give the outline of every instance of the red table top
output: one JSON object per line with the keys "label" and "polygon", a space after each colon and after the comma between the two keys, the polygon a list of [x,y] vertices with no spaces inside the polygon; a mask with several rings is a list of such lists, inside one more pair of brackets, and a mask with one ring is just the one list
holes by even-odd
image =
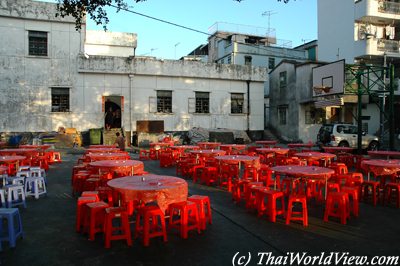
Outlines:
{"label": "red table top", "polygon": [[372,156],[377,156],[378,158],[378,156],[390,158],[390,157],[395,158],[400,157],[400,152],[398,151],[368,151],[368,154]]}
{"label": "red table top", "polygon": [[261,159],[257,156],[256,156],[238,155],[225,155],[221,156],[216,156],[215,159],[231,163],[246,162],[253,162],[258,161]]}
{"label": "red table top", "polygon": [[109,168],[118,167],[134,167],[143,166],[143,162],[142,161],[134,160],[100,160],[102,161],[90,162],[89,164],[90,166],[97,167],[111,167]]}
{"label": "red table top", "polygon": [[291,143],[287,145],[290,148],[300,148],[304,147],[309,148],[313,147],[315,145],[312,143]]}
{"label": "red table top", "polygon": [[329,153],[346,152],[351,152],[355,150],[354,148],[348,147],[329,147],[323,146],[325,147],[321,147],[323,148],[325,152]]}
{"label": "red table top", "polygon": [[335,173],[333,169],[323,167],[307,166],[300,166],[294,165],[290,166],[289,165],[285,166],[275,166],[271,168],[271,170],[277,173],[285,174],[294,176],[299,177],[308,177],[316,179],[317,178],[328,178],[333,174]]}
{"label": "red table top", "polygon": [[150,147],[160,146],[161,147],[173,146],[174,144],[174,142],[172,141],[170,142],[160,142],[150,143]]}
{"label": "red table top", "polygon": [[273,145],[277,144],[277,141],[271,140],[263,140],[259,141],[256,141],[256,144],[269,145]]}
{"label": "red table top", "polygon": [[288,153],[289,151],[289,149],[287,148],[260,148],[256,149],[256,151],[263,154],[274,153],[283,155]]}
{"label": "red table top", "polygon": [[121,151],[119,150],[121,149],[113,147],[115,148],[90,148],[86,149],[86,153],[108,153]]}
{"label": "red table top", "polygon": [[197,150],[201,148],[199,146],[191,145],[181,145],[179,146],[173,146],[169,147],[172,149],[179,150]]}
{"label": "red table top", "polygon": [[13,148],[11,149],[4,149],[0,150],[0,154],[6,154],[4,155],[11,154],[21,154],[23,155],[29,153],[38,152],[37,149],[31,148]]}
{"label": "red table top", "polygon": [[197,144],[200,148],[205,149],[211,149],[219,147],[222,144],[219,142],[198,142]]}
{"label": "red table top", "polygon": [[309,160],[329,159],[336,157],[336,155],[334,154],[329,153],[313,152],[301,152],[303,153],[298,153],[294,154],[294,156],[303,158]]}
{"label": "red table top", "polygon": [[374,159],[372,160],[363,160],[361,163],[361,167],[368,171],[369,172],[373,172],[375,176],[390,175],[394,174],[400,171],[400,160],[392,159],[394,160],[386,160]]}
{"label": "red table top", "polygon": [[108,185],[122,194],[123,201],[138,201],[145,203],[156,201],[160,208],[164,211],[166,210],[169,204],[186,200],[188,195],[188,185],[186,181],[180,178],[171,176],[156,175],[148,174],[150,175],[134,176],[128,176],[115,179],[108,181]]}
{"label": "red table top", "polygon": [[27,157],[23,156],[18,156],[19,155],[15,156],[0,156],[0,162],[10,163],[15,162],[22,160],[23,160]]}
{"label": "red table top", "polygon": [[0,166],[0,174],[3,174],[7,172],[8,171],[8,167],[6,166]]}
{"label": "red table top", "polygon": [[189,151],[189,152],[197,155],[206,157],[217,156],[225,155],[226,153],[226,151],[220,150],[193,150]]}
{"label": "red table top", "polygon": [[246,149],[246,145],[242,144],[222,144],[218,147],[220,147],[220,149],[233,149],[242,150]]}
{"label": "red table top", "polygon": [[85,157],[89,158],[90,161],[110,160],[129,160],[130,158],[128,154],[126,153],[93,153],[85,155]]}

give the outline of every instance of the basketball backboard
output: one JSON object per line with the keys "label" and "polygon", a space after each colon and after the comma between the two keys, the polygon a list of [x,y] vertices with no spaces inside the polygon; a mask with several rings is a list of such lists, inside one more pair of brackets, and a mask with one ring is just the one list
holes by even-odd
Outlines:
{"label": "basketball backboard", "polygon": [[341,60],[335,62],[313,68],[312,74],[313,76],[313,97],[317,97],[336,94],[340,94],[344,92],[345,72],[345,60]]}

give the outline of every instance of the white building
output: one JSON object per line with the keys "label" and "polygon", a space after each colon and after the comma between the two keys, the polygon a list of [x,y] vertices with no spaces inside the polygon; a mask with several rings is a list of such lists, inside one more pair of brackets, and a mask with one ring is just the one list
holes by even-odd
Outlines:
{"label": "white building", "polygon": [[0,73],[0,91],[3,96],[0,100],[0,132],[43,132],[57,130],[59,126],[76,128],[80,131],[105,127],[105,113],[110,105],[119,110],[121,115],[119,127],[130,133],[135,132],[139,121],[157,121],[162,124],[164,131],[186,131],[193,127],[216,128],[225,128],[254,131],[264,130],[263,116],[264,83],[267,79],[266,68],[248,67],[232,65],[209,64],[185,61],[165,61],[133,57],[136,46],[136,35],[128,33],[87,32],[84,23],[80,32],[75,31],[74,19],[55,17],[55,4],[25,0],[10,1],[0,0],[0,30],[2,37],[0,41],[0,62],[3,67]]}

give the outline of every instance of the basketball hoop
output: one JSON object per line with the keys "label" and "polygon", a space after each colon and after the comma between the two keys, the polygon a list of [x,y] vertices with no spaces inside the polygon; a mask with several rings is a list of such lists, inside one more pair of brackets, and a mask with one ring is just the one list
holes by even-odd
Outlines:
{"label": "basketball hoop", "polygon": [[329,93],[329,92],[332,88],[333,87],[323,86],[315,86],[317,87],[313,87],[313,89],[316,95],[321,95],[323,91],[325,93]]}

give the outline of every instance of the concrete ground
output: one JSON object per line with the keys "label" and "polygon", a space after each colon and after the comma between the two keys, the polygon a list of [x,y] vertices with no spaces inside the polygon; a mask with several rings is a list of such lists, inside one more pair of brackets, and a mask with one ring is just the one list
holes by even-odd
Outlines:
{"label": "concrete ground", "polygon": [[[3,241],[3,250],[0,254],[0,265],[158,265],[246,265],[271,265],[271,260],[267,261],[267,254],[263,257],[258,253],[265,252],[275,256],[286,256],[288,252],[307,252],[307,255],[319,255],[324,251],[327,256],[331,252],[343,251],[346,257],[353,256],[400,255],[400,210],[393,207],[375,206],[361,203],[359,218],[351,218],[345,226],[336,221],[323,222],[323,206],[312,202],[308,204],[309,212],[309,227],[304,227],[299,223],[293,222],[289,225],[285,225],[284,220],[279,217],[276,223],[269,222],[266,217],[258,218],[254,212],[246,210],[243,203],[235,205],[231,199],[231,194],[218,188],[194,184],[189,180],[189,194],[201,194],[210,196],[213,212],[213,223],[200,235],[193,231],[186,240],[180,238],[175,230],[168,232],[168,243],[163,243],[160,237],[151,239],[149,247],[144,247],[139,239],[134,240],[133,245],[129,248],[124,241],[113,241],[110,249],[104,249],[102,233],[97,235],[95,241],[89,241],[86,236],[75,232],[75,220],[76,198],[72,196],[70,182],[72,167],[81,153],[74,150],[62,150],[63,162],[51,166],[48,172],[48,196],[36,200],[29,197],[26,209],[20,208],[25,236],[17,241],[17,248],[9,248],[7,243]],[[145,170],[156,174],[175,175],[175,168],[160,168],[157,161],[145,161]],[[137,159],[137,155],[132,153],[132,158]]]}

